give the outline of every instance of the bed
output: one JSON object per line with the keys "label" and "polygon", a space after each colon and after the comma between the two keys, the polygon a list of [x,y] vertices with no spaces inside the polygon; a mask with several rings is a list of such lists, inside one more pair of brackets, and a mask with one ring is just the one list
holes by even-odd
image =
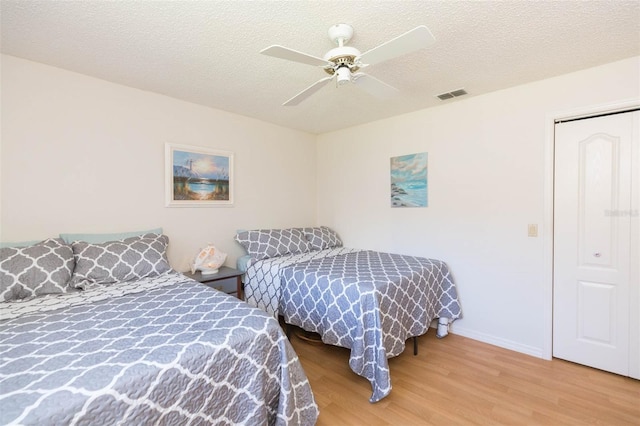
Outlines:
{"label": "bed", "polygon": [[391,381],[387,359],[398,355],[404,351],[407,339],[425,334],[434,318],[443,319],[448,323],[462,316],[457,290],[446,262],[439,260],[343,247],[340,239],[334,231],[327,227],[244,231],[237,234],[236,239],[247,251],[245,282],[245,296],[247,303],[262,309],[275,317],[282,316],[285,322],[319,334],[323,342],[351,349],[349,367],[357,374],[366,378],[372,385],[371,403],[379,401],[391,392]]}
{"label": "bed", "polygon": [[[0,249],[1,308],[0,331],[0,424],[241,424],[315,424],[318,409],[302,366],[277,321],[271,316],[231,296],[196,282],[170,269],[164,255],[167,241],[164,235],[146,235],[103,244],[75,243],[69,245],[58,239],[51,239],[26,248]],[[29,261],[31,270],[17,272]],[[17,294],[27,297],[9,300]]]}

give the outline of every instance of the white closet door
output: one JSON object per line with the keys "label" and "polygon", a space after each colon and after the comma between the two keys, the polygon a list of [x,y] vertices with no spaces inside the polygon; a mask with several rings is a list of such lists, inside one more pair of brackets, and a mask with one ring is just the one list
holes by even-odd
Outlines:
{"label": "white closet door", "polygon": [[554,245],[554,293],[553,356],[623,375],[635,374],[640,360],[636,359],[640,325],[638,321],[638,286],[637,269],[640,256],[638,252],[637,209],[638,174],[631,169],[637,168],[638,136],[638,111],[557,124],[555,140]]}

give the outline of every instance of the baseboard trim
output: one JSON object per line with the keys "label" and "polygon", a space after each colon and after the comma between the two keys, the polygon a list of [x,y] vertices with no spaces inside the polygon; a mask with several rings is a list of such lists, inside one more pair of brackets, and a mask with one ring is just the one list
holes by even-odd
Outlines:
{"label": "baseboard trim", "polygon": [[488,334],[479,332],[461,327],[452,324],[450,327],[450,333],[486,343],[503,348],[526,354],[539,358],[545,359],[543,351],[544,349],[523,344]]}

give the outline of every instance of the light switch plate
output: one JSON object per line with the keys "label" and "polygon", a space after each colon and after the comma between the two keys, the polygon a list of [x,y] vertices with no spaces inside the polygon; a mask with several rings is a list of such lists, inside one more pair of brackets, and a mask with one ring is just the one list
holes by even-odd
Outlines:
{"label": "light switch plate", "polygon": [[538,235],[538,225],[536,224],[529,224],[528,227],[528,236],[531,237],[537,237]]}

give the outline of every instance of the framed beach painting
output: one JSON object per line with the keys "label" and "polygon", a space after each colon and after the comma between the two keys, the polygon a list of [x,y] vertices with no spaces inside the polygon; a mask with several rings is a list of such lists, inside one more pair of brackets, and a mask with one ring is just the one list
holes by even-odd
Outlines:
{"label": "framed beach painting", "polygon": [[391,157],[390,162],[390,195],[391,207],[428,207],[428,199],[427,162],[428,154],[425,152],[395,157]]}
{"label": "framed beach painting", "polygon": [[233,187],[234,183],[233,170],[233,153],[200,147],[167,143],[165,147],[165,170],[166,178],[165,187],[167,207],[195,207],[228,206],[233,205]]}

